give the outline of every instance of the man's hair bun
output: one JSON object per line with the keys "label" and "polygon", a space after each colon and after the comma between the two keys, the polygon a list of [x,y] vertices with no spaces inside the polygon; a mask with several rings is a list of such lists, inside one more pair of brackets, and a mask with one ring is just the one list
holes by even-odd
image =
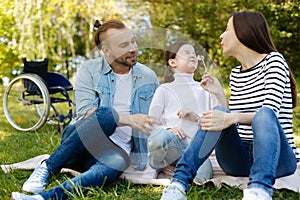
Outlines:
{"label": "man's hair bun", "polygon": [[97,29],[101,26],[101,24],[99,20],[95,20],[94,25],[94,29],[98,30]]}

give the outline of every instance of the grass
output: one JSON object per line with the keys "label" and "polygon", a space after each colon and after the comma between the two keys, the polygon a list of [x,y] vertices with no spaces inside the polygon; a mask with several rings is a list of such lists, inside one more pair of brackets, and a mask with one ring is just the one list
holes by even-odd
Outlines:
{"label": "grass", "polygon": [[[56,126],[46,124],[38,132],[21,132],[14,129],[9,125],[4,116],[3,111],[3,107],[0,105],[0,164],[8,164],[25,160],[34,156],[46,153],[51,154],[59,144],[61,135],[57,133]],[[89,188],[84,192],[78,189],[75,195],[70,197],[70,199],[95,200],[93,199],[118,200],[124,199],[129,200],[145,200],[143,199],[155,200],[160,199],[160,197],[164,186],[142,185],[135,185],[125,180],[120,180],[108,186]],[[208,183],[202,186],[192,185],[187,197],[194,200],[201,199],[205,200],[232,199],[242,199],[242,191],[235,187],[230,187],[224,184],[219,188],[215,187],[212,183]],[[0,199],[10,199],[11,192],[16,191],[21,191],[22,184],[27,180],[31,173],[31,171],[21,170],[14,170],[11,172],[6,174],[0,169]],[[286,190],[275,190],[274,199],[282,199],[289,200],[300,199],[300,194]],[[294,128],[296,136],[297,146],[300,147],[300,107],[297,107],[294,111],[295,113]],[[49,189],[69,178],[73,176],[66,174],[60,174],[52,176],[47,187]],[[2,106],[2,102],[4,88],[0,85],[0,102]]]}

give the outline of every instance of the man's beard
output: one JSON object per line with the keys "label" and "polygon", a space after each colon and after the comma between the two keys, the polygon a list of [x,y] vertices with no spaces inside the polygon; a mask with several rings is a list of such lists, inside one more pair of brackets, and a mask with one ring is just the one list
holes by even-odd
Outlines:
{"label": "man's beard", "polygon": [[[134,66],[137,62],[136,55],[134,55],[135,57],[133,60],[130,56],[122,57],[115,58],[114,57],[113,62],[117,63],[126,67],[130,67]],[[130,61],[127,60],[129,59]]]}
{"label": "man's beard", "polygon": [[126,61],[115,59],[114,62],[127,67],[131,67],[135,65],[137,63],[136,59],[134,62],[128,62],[125,60]]}

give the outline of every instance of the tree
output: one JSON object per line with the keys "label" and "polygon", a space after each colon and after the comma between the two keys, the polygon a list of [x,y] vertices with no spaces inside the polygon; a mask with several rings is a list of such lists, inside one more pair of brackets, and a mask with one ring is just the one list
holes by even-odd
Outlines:
{"label": "tree", "polygon": [[64,73],[66,65],[72,62],[73,58],[80,56],[87,57],[90,52],[94,49],[93,37],[94,33],[93,24],[96,18],[103,22],[112,18],[117,18],[128,23],[132,16],[126,16],[126,2],[122,1],[106,0],[76,0],[72,1],[50,0],[45,1],[41,0],[18,0],[14,1],[0,1],[1,10],[0,19],[0,24],[2,28],[0,32],[0,61],[2,76],[13,77],[22,71],[22,65],[21,61],[24,56],[29,60],[40,60],[46,57],[49,57],[49,70],[58,70]]}
{"label": "tree", "polygon": [[[93,24],[96,18],[103,22],[109,19],[116,18],[124,21],[127,26],[138,32],[146,28],[160,30],[155,34],[151,31],[147,41],[138,38],[140,48],[139,53],[139,60],[153,68],[161,77],[165,69],[164,56],[164,47],[171,38],[169,32],[174,31],[177,35],[182,35],[193,40],[207,51],[207,56],[214,61],[218,73],[226,84],[231,68],[239,63],[234,59],[223,56],[219,37],[226,27],[227,21],[233,12],[244,10],[257,10],[262,12],[268,20],[275,43],[279,51],[283,54],[293,70],[296,76],[300,75],[300,34],[299,30],[300,16],[300,2],[296,0],[260,0],[256,1],[246,0],[195,0],[189,1],[179,0],[175,1],[169,0],[142,0],[138,1],[120,0],[75,0],[71,1],[51,0],[18,0],[14,1],[0,1],[0,62],[1,78],[4,76],[13,77],[21,71],[21,59],[26,56],[29,60],[42,59],[47,56],[50,61],[50,71],[55,70],[65,73],[68,64],[74,72],[77,65],[73,62],[78,57],[85,58],[95,52],[95,46],[93,42],[94,29]],[[151,49],[152,44],[157,46]],[[161,35],[166,34],[164,39]],[[148,35],[143,33],[145,37]],[[196,78],[200,78],[200,74]]]}
{"label": "tree", "polygon": [[12,66],[16,66],[15,58],[18,54],[16,50],[16,42],[13,38],[12,36],[14,32],[14,27],[15,21],[12,14],[13,12],[14,4],[10,1],[1,1],[0,4],[0,27],[1,25],[0,34],[0,69],[1,71],[0,78],[1,81],[3,77],[8,76],[13,72],[13,70]]}
{"label": "tree", "polygon": [[189,1],[177,0],[179,1],[163,0],[159,1],[153,0],[147,0],[146,3],[150,4],[148,11],[150,15],[151,22],[154,27],[160,27],[180,31],[188,35],[195,40],[207,50],[209,56],[217,65],[223,81],[227,84],[230,71],[232,67],[238,64],[235,59],[222,56],[222,51],[220,45],[220,35],[225,30],[227,22],[232,13],[243,10],[256,10],[262,12],[266,17],[269,23],[273,37],[279,51],[283,53],[296,75],[300,73],[299,69],[300,65],[299,59],[300,51],[299,23],[300,23],[299,13],[300,9],[300,4],[298,0],[280,1],[282,0],[261,0],[257,1],[245,0],[229,0],[225,1],[209,0],[197,0]]}

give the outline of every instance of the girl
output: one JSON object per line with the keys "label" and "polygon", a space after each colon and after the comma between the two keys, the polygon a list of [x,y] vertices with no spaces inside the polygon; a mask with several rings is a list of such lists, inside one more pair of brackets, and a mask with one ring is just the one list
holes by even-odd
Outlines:
{"label": "girl", "polygon": [[[196,82],[193,78],[193,76],[198,64],[198,60],[193,46],[185,42],[176,42],[167,48],[166,55],[166,63],[168,68],[174,73],[175,79],[173,82],[163,84],[156,90],[149,109],[149,115],[154,117],[163,122],[163,126],[155,128],[148,139],[149,157],[150,166],[157,170],[168,169],[170,164],[174,166],[189,144],[197,131],[198,127],[199,116],[205,111],[210,110],[214,106],[218,105],[218,102],[215,96],[210,94],[201,87],[199,82]],[[200,183],[212,177],[212,167],[209,159],[207,159],[198,171],[198,174],[194,181]]]}

